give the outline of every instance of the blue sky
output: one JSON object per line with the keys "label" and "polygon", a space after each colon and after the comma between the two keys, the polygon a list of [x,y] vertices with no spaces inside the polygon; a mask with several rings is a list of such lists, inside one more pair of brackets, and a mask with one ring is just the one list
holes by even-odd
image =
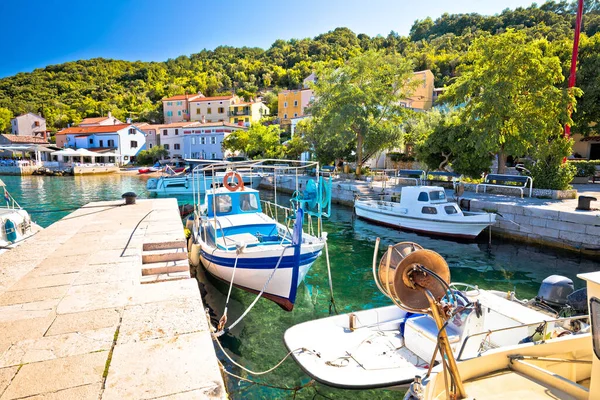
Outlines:
{"label": "blue sky", "polygon": [[316,0],[290,1],[186,0],[84,0],[80,1],[52,0],[0,0],[0,12],[3,49],[0,53],[0,78],[62,62],[99,57],[131,60],[160,61],[197,52],[204,48],[212,49],[220,45],[243,46],[267,48],[277,39],[312,37],[344,25],[357,33],[386,35],[392,30],[406,36],[414,20],[429,16],[435,19],[445,12],[454,13],[476,12],[485,15],[500,13],[503,9],[530,5],[533,0],[459,0],[449,1],[437,0],[417,1],[397,0]]}

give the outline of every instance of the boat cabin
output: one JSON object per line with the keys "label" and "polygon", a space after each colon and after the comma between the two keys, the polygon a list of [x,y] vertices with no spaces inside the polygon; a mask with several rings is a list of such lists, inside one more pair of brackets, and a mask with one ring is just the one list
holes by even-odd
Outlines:
{"label": "boat cabin", "polygon": [[206,196],[206,206],[208,221],[211,228],[209,232],[210,239],[218,248],[229,249],[244,245],[249,247],[281,241],[280,233],[274,220],[262,213],[259,192],[254,189],[247,188],[233,192],[221,187],[208,192]]}
{"label": "boat cabin", "polygon": [[233,192],[223,187],[208,192],[206,196],[207,213],[208,217],[232,215],[255,213],[262,212],[260,201],[259,192],[254,189],[247,188]]}
{"label": "boat cabin", "polygon": [[439,215],[446,216],[463,215],[462,211],[456,203],[452,203],[448,201],[444,188],[436,186],[416,186],[412,187],[403,187],[401,192],[400,203],[401,208],[400,213],[407,214]]}

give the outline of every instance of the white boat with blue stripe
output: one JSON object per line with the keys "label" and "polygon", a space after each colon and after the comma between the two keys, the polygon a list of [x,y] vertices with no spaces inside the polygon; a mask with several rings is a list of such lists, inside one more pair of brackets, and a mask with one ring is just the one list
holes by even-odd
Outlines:
{"label": "white boat with blue stripe", "polygon": [[298,287],[315,261],[320,256],[325,243],[325,234],[318,237],[302,231],[304,212],[300,207],[296,210],[293,218],[289,215],[287,225],[280,223],[275,219],[263,213],[259,193],[256,189],[244,188],[243,184],[234,192],[229,185],[208,190],[195,229],[196,243],[199,247],[199,259],[209,273],[218,278],[250,292],[259,293],[264,297],[275,302],[287,311],[292,311]]}

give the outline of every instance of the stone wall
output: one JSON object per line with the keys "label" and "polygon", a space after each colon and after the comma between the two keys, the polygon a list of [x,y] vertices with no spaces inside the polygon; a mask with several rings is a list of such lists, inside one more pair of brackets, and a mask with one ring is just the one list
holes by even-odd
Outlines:
{"label": "stone wall", "polygon": [[533,206],[524,206],[498,203],[473,199],[469,200],[463,199],[460,207],[473,211],[498,211],[497,221],[493,228],[493,232],[500,235],[530,242],[544,244],[594,255],[600,253],[600,212],[588,211],[565,211],[551,210]]}
{"label": "stone wall", "polygon": [[32,166],[0,166],[0,175],[32,175],[33,173],[38,167]]}

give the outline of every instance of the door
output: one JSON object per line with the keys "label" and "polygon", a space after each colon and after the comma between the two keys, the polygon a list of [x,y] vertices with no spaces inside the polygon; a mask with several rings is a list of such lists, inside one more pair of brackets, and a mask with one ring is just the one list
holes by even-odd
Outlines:
{"label": "door", "polygon": [[600,160],[600,143],[590,144],[590,154],[589,159],[592,160]]}

